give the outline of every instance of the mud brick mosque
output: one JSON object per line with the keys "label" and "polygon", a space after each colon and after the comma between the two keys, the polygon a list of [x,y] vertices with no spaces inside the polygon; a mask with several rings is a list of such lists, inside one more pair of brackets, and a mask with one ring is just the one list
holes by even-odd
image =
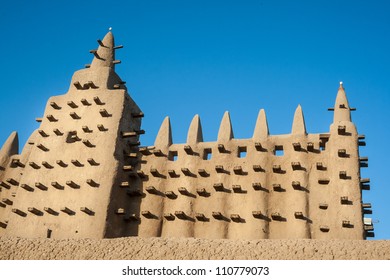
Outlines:
{"label": "mud brick mosque", "polygon": [[318,134],[307,134],[301,106],[296,109],[290,135],[269,135],[265,111],[260,110],[252,139],[235,139],[228,111],[223,116],[216,142],[204,142],[199,115],[194,117],[189,128],[187,142],[182,144],[172,143],[170,120],[166,118],[162,124],[153,146],[141,146],[140,137],[144,132],[141,128],[143,113],[129,95],[125,83],[115,72],[115,67],[120,61],[115,59],[115,51],[123,46],[115,46],[113,34],[109,32],[102,40],[98,40],[98,49],[89,51],[94,55],[93,63],[74,73],[67,93],[49,98],[42,118],[36,118],[40,125],[32,134],[20,154],[17,133],[13,132],[0,150],[0,236],[12,236],[34,238],[109,238],[133,236],[146,237],[189,237],[215,239],[363,239],[373,236],[372,220],[363,216],[371,213],[371,204],[362,202],[362,190],[370,189],[369,180],[360,177],[360,168],[368,165],[367,158],[359,156],[359,146],[365,145],[364,135],[359,135],[351,117],[350,108],[342,83],[338,90],[334,108],[334,119],[329,132]]}

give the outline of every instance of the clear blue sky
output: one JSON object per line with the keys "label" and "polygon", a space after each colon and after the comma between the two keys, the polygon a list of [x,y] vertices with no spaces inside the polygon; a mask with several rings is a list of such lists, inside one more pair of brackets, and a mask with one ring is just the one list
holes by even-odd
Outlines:
{"label": "clear blue sky", "polygon": [[373,218],[380,221],[375,226],[376,239],[390,239],[390,188],[388,176],[389,148],[390,66],[390,2],[384,0],[352,1],[226,0],[220,1],[190,0],[68,1],[3,1],[0,7],[0,23],[2,35],[0,46],[1,63],[0,74],[0,143],[4,142],[13,129],[19,132],[21,147],[38,124],[34,120],[42,115],[47,100],[50,96],[63,94],[67,91],[73,72],[81,68],[93,58],[89,51],[97,47],[96,39],[102,38],[111,26],[117,43],[125,45],[124,49],[118,50],[117,57],[123,63],[116,67],[119,74],[126,82],[131,95],[145,113],[143,128],[147,133],[141,139],[143,145],[152,145],[163,118],[168,114],[171,118],[174,142],[181,143],[185,141],[188,127],[194,114],[199,114],[203,124],[205,141],[215,141],[224,110],[230,110],[235,138],[251,138],[259,109],[264,108],[267,114],[271,134],[285,134],[290,132],[294,111],[298,103],[303,106],[308,133],[328,132],[333,114],[326,109],[333,106],[339,82],[343,80],[351,106],[358,108],[352,115],[359,132],[366,135],[367,147],[361,147],[361,156],[369,156],[369,168],[362,169],[362,177],[370,177],[372,190],[363,192],[363,201],[373,203]]}

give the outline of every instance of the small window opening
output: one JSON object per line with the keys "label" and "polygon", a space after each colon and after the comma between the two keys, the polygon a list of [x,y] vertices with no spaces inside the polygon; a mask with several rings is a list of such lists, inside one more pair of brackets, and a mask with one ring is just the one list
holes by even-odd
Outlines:
{"label": "small window opening", "polygon": [[168,159],[171,161],[176,161],[178,158],[178,152],[176,151],[169,151],[168,155]]}
{"label": "small window opening", "polygon": [[247,154],[247,147],[238,147],[238,157],[241,158],[245,158]]}
{"label": "small window opening", "polygon": [[327,142],[329,141],[329,135],[327,134],[321,134],[320,136],[320,140],[319,145],[320,151],[325,151]]}
{"label": "small window opening", "polygon": [[274,150],[274,154],[277,156],[284,156],[284,150],[282,145],[276,145]]}
{"label": "small window opening", "polygon": [[47,236],[45,237],[50,238],[51,238],[52,232],[52,230],[51,229],[47,229]]}
{"label": "small window opening", "polygon": [[204,149],[203,159],[206,160],[210,160],[212,157],[212,152],[211,148],[208,148]]}

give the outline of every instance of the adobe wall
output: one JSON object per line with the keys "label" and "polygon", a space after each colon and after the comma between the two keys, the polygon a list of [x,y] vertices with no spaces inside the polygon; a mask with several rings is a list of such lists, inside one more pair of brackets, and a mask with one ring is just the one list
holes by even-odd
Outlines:
{"label": "adobe wall", "polygon": [[232,260],[239,259],[298,260],[302,259],[313,260],[347,260],[351,259],[358,260],[390,260],[390,241],[328,240],[297,240],[293,239],[283,240],[219,240],[184,238],[135,238],[137,237],[98,240],[88,239],[28,239],[0,237],[0,260],[29,259],[49,260],[93,260],[97,259],[110,260],[144,260],[199,259]]}
{"label": "adobe wall", "polygon": [[[358,134],[353,123],[336,117],[335,123],[331,125],[330,133],[322,134],[307,134],[302,111],[298,106],[294,119],[292,133],[287,135],[268,135],[268,129],[264,111],[260,112],[254,135],[252,139],[234,139],[229,114],[224,115],[216,142],[203,142],[199,117],[196,116],[190,126],[187,143],[183,144],[173,144],[171,140],[171,129],[169,119],[165,119],[156,139],[155,146],[143,151],[141,169],[143,198],[141,208],[138,237],[188,237],[218,239],[250,239],[267,238],[272,239],[291,238],[334,239],[364,239],[361,197]],[[341,105],[340,100],[336,105]]]}

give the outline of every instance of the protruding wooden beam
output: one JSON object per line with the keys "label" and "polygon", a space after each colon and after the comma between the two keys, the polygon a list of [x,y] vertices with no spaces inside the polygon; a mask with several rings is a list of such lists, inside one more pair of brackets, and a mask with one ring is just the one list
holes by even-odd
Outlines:
{"label": "protruding wooden beam", "polygon": [[294,212],[294,217],[297,219],[304,219],[305,217],[303,213],[299,211],[298,212]]}
{"label": "protruding wooden beam", "polygon": [[170,198],[171,199],[176,199],[177,197],[177,195],[172,191],[165,191],[164,193],[166,197]]}
{"label": "protruding wooden beam", "polygon": [[81,206],[80,211],[85,213],[90,216],[92,216],[96,213],[94,211],[86,207],[82,207]]}
{"label": "protruding wooden beam", "polygon": [[92,187],[99,187],[97,186],[101,185],[92,179],[87,179],[86,181],[88,185],[90,185]]}
{"label": "protruding wooden beam", "polygon": [[328,204],[326,203],[320,203],[319,206],[320,209],[324,210],[328,209]]}
{"label": "protruding wooden beam", "polygon": [[64,186],[63,186],[56,181],[52,182],[51,181],[51,185],[55,188],[61,190],[65,189],[64,188]]}
{"label": "protruding wooden beam", "polygon": [[242,189],[241,185],[233,185],[232,188],[234,193],[242,193],[246,192]]}
{"label": "protruding wooden beam", "polygon": [[302,147],[300,143],[298,142],[296,142],[292,144],[295,151],[301,151],[302,149]]}
{"label": "protruding wooden beam", "polygon": [[75,189],[79,189],[80,187],[80,185],[76,184],[74,181],[70,180],[66,182],[66,186],[67,185],[72,188]]}
{"label": "protruding wooden beam", "polygon": [[43,137],[48,137],[49,136],[44,130],[40,129],[39,131],[38,129],[38,133]]}
{"label": "protruding wooden beam", "polygon": [[141,211],[141,215],[148,219],[151,219],[157,217],[149,211],[147,210],[143,210],[145,211]]}
{"label": "protruding wooden beam", "polygon": [[25,189],[25,190],[30,192],[34,191],[34,189],[28,185],[26,184],[21,184],[21,188]]}
{"label": "protruding wooden beam", "polygon": [[163,215],[166,220],[171,221],[175,220],[175,216],[173,214],[169,213],[164,213]]}
{"label": "protruding wooden beam", "polygon": [[73,101],[68,101],[67,104],[69,107],[74,108],[78,108],[78,104],[77,106],[76,103]]}
{"label": "protruding wooden beam", "polygon": [[50,106],[55,109],[58,110],[62,109],[61,108],[61,106],[59,106],[56,102],[50,102]]}
{"label": "protruding wooden beam", "polygon": [[87,139],[83,139],[82,141],[84,145],[91,148],[95,147],[97,146],[93,144]]}
{"label": "protruding wooden beam", "polygon": [[321,232],[325,232],[325,233],[330,231],[330,230],[329,226],[324,225],[320,225],[320,230]]}
{"label": "protruding wooden beam", "polygon": [[13,201],[7,198],[2,198],[1,201],[2,202],[5,204],[9,205],[13,205]]}
{"label": "protruding wooden beam", "polygon": [[102,117],[110,117],[113,116],[109,113],[108,112],[106,109],[100,109],[99,112]]}
{"label": "protruding wooden beam", "polygon": [[318,181],[318,183],[322,185],[326,185],[329,184],[330,180],[331,179],[325,178],[319,178]]}
{"label": "protruding wooden beam", "polygon": [[122,182],[120,184],[121,189],[122,188],[126,188],[130,187],[130,182],[126,181]]}
{"label": "protruding wooden beam", "polygon": [[146,191],[151,194],[159,194],[160,192],[153,186],[148,186],[147,188],[146,186]]}
{"label": "protruding wooden beam", "polygon": [[85,106],[90,106],[91,104],[89,101],[83,98],[82,100],[81,98],[81,103]]}
{"label": "protruding wooden beam", "polygon": [[57,129],[53,129],[53,132],[58,136],[62,136],[63,134],[60,130],[56,128]]}
{"label": "protruding wooden beam", "polygon": [[99,131],[107,131],[108,129],[103,126],[105,125],[101,124],[98,124],[97,126]]}
{"label": "protruding wooden beam", "polygon": [[45,146],[42,144],[38,144],[37,147],[43,151],[47,152],[48,151],[50,150]]}
{"label": "protruding wooden beam", "polygon": [[139,135],[135,132],[123,132],[122,130],[121,134],[122,138],[136,137]]}
{"label": "protruding wooden beam", "polygon": [[15,186],[18,186],[19,184],[19,182],[12,178],[8,178],[7,177],[6,182],[11,184]]}
{"label": "protruding wooden beam", "polygon": [[284,220],[283,219],[282,215],[278,212],[273,212],[271,215],[272,220],[280,221]]}
{"label": "protruding wooden beam", "polygon": [[74,159],[70,161],[72,162],[71,163],[76,166],[78,167],[82,167],[85,165],[79,162],[81,161]]}
{"label": "protruding wooden beam", "polygon": [[41,190],[46,191],[48,188],[44,185],[42,183],[36,182],[35,185],[35,187]]}
{"label": "protruding wooden beam", "polygon": [[223,173],[224,171],[224,169],[222,165],[216,165],[215,168],[216,172],[219,173]]}
{"label": "protruding wooden beam", "polygon": [[225,218],[223,214],[220,212],[212,212],[212,216],[216,219],[219,220],[223,220]]}
{"label": "protruding wooden beam", "polygon": [[28,211],[38,216],[42,216],[43,214],[43,212],[34,207],[28,207]]}
{"label": "protruding wooden beam", "polygon": [[51,215],[58,216],[59,213],[58,212],[53,210],[52,208],[48,207],[44,207],[43,210]]}
{"label": "protruding wooden beam", "polygon": [[260,166],[262,165],[253,165],[253,169],[255,172],[259,172],[266,171]]}
{"label": "protruding wooden beam", "polygon": [[338,128],[338,134],[341,135],[345,135],[346,133],[346,126],[344,125],[339,125]]}
{"label": "protruding wooden beam", "polygon": [[244,173],[242,166],[235,166],[233,169],[234,173],[238,175],[243,175]]}
{"label": "protruding wooden beam", "polygon": [[65,161],[59,160],[57,160],[56,162],[59,166],[64,167],[64,168],[68,166],[69,165],[64,162]]}
{"label": "protruding wooden beam", "polygon": [[101,165],[97,162],[92,158],[88,158],[87,161],[91,166],[96,166]]}
{"label": "protruding wooden beam", "polygon": [[195,213],[195,216],[198,221],[200,221],[205,222],[209,220],[203,213]]}
{"label": "protruding wooden beam", "polygon": [[56,122],[59,120],[57,119],[52,115],[50,114],[45,117],[51,122]]}
{"label": "protruding wooden beam", "polygon": [[216,191],[219,192],[217,191],[221,192],[219,191],[224,191],[225,189],[223,183],[215,183],[213,186]]}
{"label": "protruding wooden beam", "polygon": [[342,227],[348,228],[352,228],[353,226],[349,220],[343,220],[342,223]]}
{"label": "protruding wooden beam", "polygon": [[96,97],[93,97],[94,102],[98,105],[104,105],[106,104],[102,101],[101,100],[98,96],[94,96]]}
{"label": "protruding wooden beam", "polygon": [[135,112],[137,113],[133,113],[130,115],[134,118],[143,118],[144,117],[144,113],[142,112]]}
{"label": "protruding wooden beam", "polygon": [[15,159],[17,158],[11,160],[11,167],[18,167],[23,168],[26,166],[19,160],[21,159]]}
{"label": "protruding wooden beam", "polygon": [[37,169],[41,168],[40,167],[39,165],[34,162],[29,162],[29,164],[32,168]]}
{"label": "protruding wooden beam", "polygon": [[25,217],[27,216],[27,214],[21,210],[17,208],[12,208],[12,209],[11,211],[16,214],[20,216]]}
{"label": "protruding wooden beam", "polygon": [[205,188],[197,188],[196,191],[197,192],[199,196],[204,196],[204,197],[209,195],[209,194],[206,190]]}
{"label": "protruding wooden beam", "polygon": [[69,115],[74,119],[81,119],[81,117],[75,112],[70,112]]}
{"label": "protruding wooden beam", "polygon": [[72,210],[67,207],[62,207],[60,210],[65,213],[69,215],[75,215],[76,213]]}
{"label": "protruding wooden beam", "polygon": [[211,174],[207,173],[208,172],[204,169],[198,169],[198,172],[201,177],[207,177]]}
{"label": "protruding wooden beam", "polygon": [[236,223],[242,222],[242,219],[239,214],[231,214],[230,217],[233,222],[238,222]]}
{"label": "protruding wooden beam", "polygon": [[189,218],[185,212],[183,211],[175,211],[175,216],[179,219],[183,220],[187,220]]}

